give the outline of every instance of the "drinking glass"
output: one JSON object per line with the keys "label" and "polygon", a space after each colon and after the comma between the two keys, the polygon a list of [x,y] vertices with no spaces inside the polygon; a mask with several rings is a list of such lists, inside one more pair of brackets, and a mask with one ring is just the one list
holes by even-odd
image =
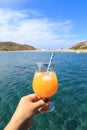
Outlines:
{"label": "drinking glass", "polygon": [[[32,84],[33,91],[39,96],[45,100],[50,98],[51,97],[57,92],[58,88],[58,82],[56,74],[54,70],[54,65],[56,65],[52,63],[52,66],[51,64],[50,68],[48,72],[47,70],[49,63],[45,63],[47,62],[43,63],[36,63],[35,66],[35,72]],[[52,101],[48,101],[46,105],[45,107],[44,105],[44,107],[40,109],[39,110],[39,111],[43,109],[43,108],[47,109],[49,110],[47,111],[51,111],[55,109],[55,106],[53,102]]]}

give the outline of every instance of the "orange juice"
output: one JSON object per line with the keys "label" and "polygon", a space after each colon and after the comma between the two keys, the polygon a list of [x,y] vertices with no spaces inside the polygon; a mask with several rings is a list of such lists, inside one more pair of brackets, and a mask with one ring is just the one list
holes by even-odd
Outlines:
{"label": "orange juice", "polygon": [[55,72],[49,72],[48,74],[45,72],[36,72],[34,76],[33,82],[32,85],[34,92],[38,95],[43,98],[47,98],[53,96],[56,92],[58,88],[58,83],[57,78]]}

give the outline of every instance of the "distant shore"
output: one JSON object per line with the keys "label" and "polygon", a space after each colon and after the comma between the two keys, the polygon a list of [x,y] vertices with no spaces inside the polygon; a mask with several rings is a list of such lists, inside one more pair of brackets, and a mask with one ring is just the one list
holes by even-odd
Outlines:
{"label": "distant shore", "polygon": [[0,51],[1,52],[66,52],[69,53],[67,52],[72,53],[87,53],[87,49],[81,50],[76,50],[68,49],[65,49],[61,50],[30,50],[18,51]]}
{"label": "distant shore", "polygon": [[65,49],[61,50],[39,50],[34,52],[63,52],[76,53],[87,53],[87,49],[83,50],[78,50],[68,49]]}

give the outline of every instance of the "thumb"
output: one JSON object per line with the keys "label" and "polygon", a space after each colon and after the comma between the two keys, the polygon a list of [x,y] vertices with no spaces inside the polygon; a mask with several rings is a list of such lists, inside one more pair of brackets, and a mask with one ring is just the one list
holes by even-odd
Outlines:
{"label": "thumb", "polygon": [[44,101],[42,99],[38,100],[38,101],[34,103],[34,109],[36,110],[43,106],[44,104],[45,106],[45,101]]}

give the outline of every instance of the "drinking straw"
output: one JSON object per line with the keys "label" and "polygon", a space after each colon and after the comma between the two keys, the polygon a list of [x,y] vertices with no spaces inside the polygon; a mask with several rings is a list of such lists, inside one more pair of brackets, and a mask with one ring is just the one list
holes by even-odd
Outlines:
{"label": "drinking straw", "polygon": [[51,65],[53,59],[54,53],[52,52],[49,63],[47,68],[47,72],[46,72],[48,75]]}

